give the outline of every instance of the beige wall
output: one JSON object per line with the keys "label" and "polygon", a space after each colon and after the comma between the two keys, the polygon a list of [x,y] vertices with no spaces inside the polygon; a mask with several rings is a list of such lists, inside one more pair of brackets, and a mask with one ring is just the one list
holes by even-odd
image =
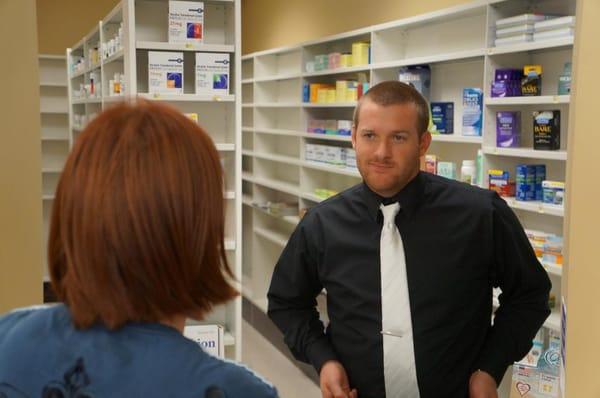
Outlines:
{"label": "beige wall", "polygon": [[42,243],[41,159],[38,78],[36,14],[35,0],[19,0],[15,1],[0,1],[0,54],[3,54],[0,69],[3,89],[0,98],[0,117],[2,121],[0,130],[0,314],[15,307],[40,303],[42,299]]}
{"label": "beige wall", "polygon": [[44,54],[53,54],[64,55],[66,48],[71,46],[77,42],[92,30],[93,26],[106,15],[118,2],[118,0],[37,0],[37,4],[39,47],[39,53]]}
{"label": "beige wall", "polygon": [[244,54],[298,43],[326,36],[441,9],[471,2],[467,0],[376,0],[370,1],[358,0],[242,0],[242,50]]}
{"label": "beige wall", "polygon": [[600,266],[598,248],[598,228],[600,224],[600,209],[597,201],[600,196],[600,186],[598,182],[598,154],[600,150],[600,134],[598,134],[598,96],[600,92],[600,77],[597,72],[600,61],[600,46],[597,41],[600,36],[600,2],[596,0],[578,0],[577,11],[576,45],[574,51],[574,76],[570,114],[568,159],[567,168],[567,192],[566,213],[568,256],[568,278],[563,278],[563,292],[567,292],[567,331],[566,350],[567,375],[566,394],[567,398],[592,397],[600,397],[600,380],[598,376],[598,359],[600,355],[600,317],[597,310],[600,287]]}

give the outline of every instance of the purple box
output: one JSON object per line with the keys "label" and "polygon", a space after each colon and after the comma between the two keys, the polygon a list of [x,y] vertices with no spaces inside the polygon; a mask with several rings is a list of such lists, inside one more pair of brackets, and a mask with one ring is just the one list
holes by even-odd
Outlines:
{"label": "purple box", "polygon": [[520,144],[520,111],[499,111],[496,115],[496,121],[497,147],[518,147]]}
{"label": "purple box", "polygon": [[491,84],[491,97],[506,97],[521,96],[521,81],[523,73],[521,69],[514,69],[508,68],[506,69],[496,69],[495,72],[494,80]]}

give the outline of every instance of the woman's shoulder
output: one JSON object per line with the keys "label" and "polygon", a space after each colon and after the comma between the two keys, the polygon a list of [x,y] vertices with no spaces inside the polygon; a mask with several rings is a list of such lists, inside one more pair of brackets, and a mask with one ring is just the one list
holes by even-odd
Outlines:
{"label": "woman's shoulder", "polygon": [[[278,397],[277,391],[273,385],[258,374],[242,364],[226,359],[210,357],[209,361],[210,365],[204,368],[206,372],[205,376],[209,376],[214,385],[208,387],[205,397],[210,398],[214,393],[214,397],[227,396],[243,396],[249,398],[274,398]],[[225,395],[217,395],[220,391]]]}
{"label": "woman's shoulder", "polygon": [[37,305],[15,309],[7,313],[0,316],[0,336],[7,336],[11,330],[18,329],[20,330],[29,328],[33,328],[41,323],[44,323],[60,314],[64,314],[64,305],[60,304],[51,304],[47,305]]}

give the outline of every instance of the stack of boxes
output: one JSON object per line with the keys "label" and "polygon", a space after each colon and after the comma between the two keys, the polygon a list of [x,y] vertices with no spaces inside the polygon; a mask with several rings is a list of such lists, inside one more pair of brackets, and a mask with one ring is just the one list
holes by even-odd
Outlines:
{"label": "stack of boxes", "polygon": [[305,71],[309,73],[348,67],[368,65],[370,62],[370,43],[366,42],[353,42],[351,48],[351,52],[344,53],[338,52],[334,52],[326,54],[320,54],[315,56],[313,60],[306,62]]}
{"label": "stack of boxes", "polygon": [[516,167],[516,176],[515,181],[511,180],[509,171],[492,169],[488,171],[489,181],[489,189],[496,191],[500,196],[507,197],[513,197],[518,201],[536,201],[559,206],[563,206],[565,186],[564,182],[556,181],[546,180],[546,165],[539,165],[521,164]]}
{"label": "stack of boxes", "polygon": [[352,120],[337,120],[331,119],[327,120],[313,119],[309,119],[308,124],[307,131],[311,133],[322,134],[335,135],[350,136],[352,128]]}
{"label": "stack of boxes", "polygon": [[533,230],[526,229],[525,232],[532,246],[537,257],[544,263],[550,263],[556,265],[563,265],[563,237],[554,234]]}
{"label": "stack of boxes", "polygon": [[305,83],[303,89],[303,102],[308,103],[337,103],[356,102],[369,88],[369,84],[366,80],[366,77],[359,76],[358,81],[350,80],[340,80],[335,82],[335,84],[317,83]]}
{"label": "stack of boxes", "polygon": [[354,150],[350,148],[341,147],[335,146],[306,143],[305,146],[305,159],[312,162],[325,163],[333,166],[346,167],[354,169],[356,168],[356,154]]}
{"label": "stack of boxes", "polygon": [[569,16],[559,17],[539,14],[523,14],[517,16],[496,20],[496,32],[495,46],[499,46],[537,41],[574,37],[575,17]]}

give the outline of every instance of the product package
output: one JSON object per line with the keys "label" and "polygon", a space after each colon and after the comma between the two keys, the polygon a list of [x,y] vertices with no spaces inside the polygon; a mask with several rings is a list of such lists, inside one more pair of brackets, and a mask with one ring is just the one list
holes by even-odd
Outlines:
{"label": "product package", "polygon": [[438,158],[436,155],[426,155],[425,158],[425,171],[432,174],[437,174],[437,170]]}
{"label": "product package", "polygon": [[183,94],[183,83],[184,69],[183,64],[184,60],[182,52],[160,52],[150,51],[148,54],[148,83],[149,93],[158,93]]}
{"label": "product package", "polygon": [[194,43],[198,44],[203,42],[204,8],[204,3],[200,2],[186,1],[169,1],[169,20],[168,39],[169,43]]}
{"label": "product package", "polygon": [[338,120],[337,123],[337,134],[339,135],[350,136],[352,131],[352,121],[350,120]]}
{"label": "product package", "polygon": [[535,190],[536,180],[536,165],[517,165],[516,170],[516,176],[515,180],[516,190],[515,199],[521,201],[532,201],[536,200],[536,194]]}
{"label": "product package", "polygon": [[548,111],[537,111],[533,112],[533,126],[534,142],[533,147],[537,150],[560,150],[560,110],[550,110]]}
{"label": "product package", "polygon": [[350,148],[343,148],[345,149],[346,167],[352,168],[356,168],[357,167],[356,158],[356,153],[354,149]]}
{"label": "product package", "polygon": [[432,121],[435,127],[435,131],[430,132],[432,133],[447,134],[453,134],[454,132],[453,128],[454,122],[454,102],[433,102],[430,104],[431,110],[431,115]]}
{"label": "product package", "polygon": [[196,57],[195,78],[196,94],[213,95],[229,95],[229,89],[230,57],[229,53],[209,53],[197,52]]}
{"label": "product package", "polygon": [[496,69],[494,80],[491,84],[491,97],[507,97],[520,96],[521,94],[522,69],[504,68],[502,69]]}
{"label": "product package", "polygon": [[542,201],[543,199],[543,189],[542,184],[545,179],[546,181],[546,166],[544,165],[535,165],[536,169],[535,190],[535,200],[538,201]]}
{"label": "product package", "polygon": [[564,182],[544,180],[542,184],[543,192],[543,202],[546,203],[556,205],[563,205],[564,198],[565,184]]}
{"label": "product package", "polygon": [[465,88],[463,91],[463,118],[462,129],[463,127],[462,135],[469,136],[481,136],[482,130],[483,100],[483,91],[479,88]]}
{"label": "product package", "polygon": [[453,162],[449,162],[441,161],[437,163],[437,175],[450,179],[456,179],[456,164]]}
{"label": "product package", "polygon": [[489,184],[489,189],[496,191],[500,196],[507,197],[515,197],[515,183],[510,181],[509,177],[510,175],[508,171],[492,169],[488,170]]}
{"label": "product package", "polygon": [[572,67],[571,62],[567,62],[564,64],[563,73],[559,76],[558,91],[558,95],[569,95],[571,87],[571,75],[572,75],[571,71]]}
{"label": "product package", "polygon": [[431,80],[431,70],[429,65],[416,65],[410,66],[401,67],[399,73],[399,81],[412,85],[427,100],[429,101],[430,94]]}
{"label": "product package", "polygon": [[520,111],[499,111],[496,115],[496,135],[497,137],[496,142],[498,147],[518,147],[520,144]]}
{"label": "product package", "polygon": [[526,96],[540,96],[542,91],[542,65],[526,65],[523,70],[523,74],[524,76],[521,85],[521,95]]}
{"label": "product package", "polygon": [[189,326],[185,326],[183,334],[185,337],[197,343],[205,351],[209,354],[219,358],[224,358],[225,354],[224,347],[224,328],[219,325],[191,325]]}
{"label": "product package", "polygon": [[352,44],[352,65],[355,66],[366,65],[370,63],[370,43],[366,42],[356,42]]}

